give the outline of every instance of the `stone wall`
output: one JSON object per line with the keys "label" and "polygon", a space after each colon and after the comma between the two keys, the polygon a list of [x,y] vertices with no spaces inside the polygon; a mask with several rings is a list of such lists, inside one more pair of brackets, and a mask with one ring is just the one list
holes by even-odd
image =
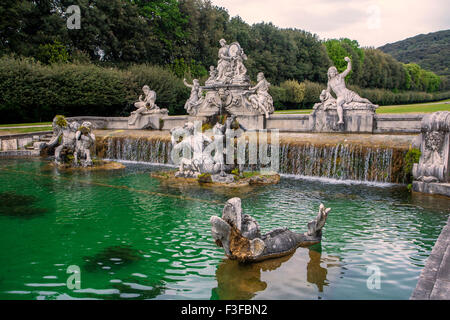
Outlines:
{"label": "stone wall", "polygon": [[[395,134],[420,133],[421,121],[424,115],[422,114],[391,114],[373,115],[373,119],[367,119],[356,113],[350,118],[346,118],[347,121],[343,131],[336,129],[329,128],[324,132],[357,133],[376,133]],[[317,115],[307,114],[272,114],[267,120],[260,116],[252,116],[238,117],[238,121],[247,129],[277,129],[281,132],[320,132],[316,122]],[[68,121],[90,121],[96,129],[111,129],[123,130],[130,129],[128,125],[128,117],[96,117],[87,116],[83,117],[75,117],[67,118]],[[186,115],[178,115],[176,116],[164,116],[156,119],[151,127],[147,128],[147,130],[157,129],[162,130],[169,130],[178,126],[183,126],[186,121],[193,121],[193,117]]]}

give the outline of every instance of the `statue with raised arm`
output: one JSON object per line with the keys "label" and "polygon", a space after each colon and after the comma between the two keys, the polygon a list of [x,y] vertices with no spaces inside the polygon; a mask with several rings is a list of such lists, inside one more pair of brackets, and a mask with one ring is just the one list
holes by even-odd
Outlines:
{"label": "statue with raised arm", "polygon": [[186,102],[184,107],[188,113],[189,114],[196,114],[196,110],[204,100],[203,95],[202,97],[202,92],[198,79],[194,79],[192,85],[187,83],[185,78],[183,81],[184,85],[191,89],[191,93],[190,96]]}
{"label": "statue with raised arm", "polygon": [[74,162],[77,166],[79,158],[83,167],[92,166],[93,162],[91,156],[91,149],[95,144],[95,136],[92,131],[92,126],[91,122],[85,121],[79,128],[76,133],[76,145],[74,155]]}
{"label": "statue with raised arm", "polygon": [[304,233],[297,233],[285,228],[277,228],[265,234],[261,234],[258,222],[250,216],[242,213],[241,203],[241,199],[236,197],[228,200],[224,207],[221,217],[213,216],[209,219],[212,226],[212,236],[218,246],[223,247],[227,256],[231,259],[236,259],[241,262],[250,262],[263,260],[287,255],[295,251],[298,246],[308,246],[320,242],[322,237],[322,231],[329,213],[331,209],[320,203],[318,215],[307,226],[308,230]]}
{"label": "statue with raised arm", "polygon": [[348,104],[354,102],[359,103],[372,104],[369,100],[361,97],[353,91],[346,88],[345,78],[350,72],[352,67],[351,65],[351,61],[349,57],[345,57],[344,60],[348,62],[347,67],[345,71],[339,74],[336,67],[333,66],[328,69],[328,82],[326,91],[331,94],[331,90],[335,93],[337,97],[336,102],[337,112],[339,120],[338,119],[338,124],[344,124],[343,114],[343,110],[344,104]]}
{"label": "statue with raised arm", "polygon": [[156,103],[155,104],[156,98],[156,92],[150,89],[148,85],[144,85],[142,89],[144,93],[144,99],[142,95],[139,96],[139,100],[134,105],[137,110],[132,112],[128,122],[129,125],[134,125],[138,118],[145,113],[151,112],[155,112],[160,110]]}
{"label": "statue with raised arm", "polygon": [[269,91],[270,83],[265,79],[264,75],[261,71],[257,76],[257,80],[258,82],[256,86],[249,88],[249,93],[255,93],[251,95],[250,94],[249,99],[251,104],[254,109],[258,110],[265,115],[266,118],[269,118],[269,114],[274,112],[273,101],[271,96],[268,91]]}

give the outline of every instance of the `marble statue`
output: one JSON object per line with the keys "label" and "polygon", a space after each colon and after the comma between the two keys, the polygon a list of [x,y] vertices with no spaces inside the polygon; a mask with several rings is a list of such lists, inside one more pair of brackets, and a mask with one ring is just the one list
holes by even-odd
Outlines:
{"label": "marble statue", "polygon": [[64,150],[64,155],[68,153],[74,153],[76,145],[76,133],[80,126],[78,122],[74,121],[69,123],[64,116],[56,116],[53,120],[52,126],[53,128],[53,135],[50,141],[41,145],[41,148],[48,147],[54,147],[56,146],[54,154],[55,156],[55,163],[59,165],[67,161],[67,157],[63,156],[63,152]]}
{"label": "marble statue", "polygon": [[261,71],[257,76],[257,80],[258,82],[256,86],[250,88],[248,92],[254,92],[255,94],[250,95],[249,99],[253,108],[260,111],[264,114],[266,118],[269,118],[269,114],[274,112],[273,100],[271,96],[268,91],[271,84],[265,79],[264,75]]}
{"label": "marble statue", "polygon": [[316,218],[308,223],[308,231],[302,234],[291,231],[286,228],[277,228],[265,234],[261,234],[259,225],[255,219],[248,215],[242,214],[241,199],[236,197],[228,200],[223,209],[222,217],[213,216],[209,219],[212,226],[212,236],[218,246],[223,247],[226,255],[231,259],[236,259],[241,262],[249,262],[258,261],[283,256],[292,253],[298,246],[308,246],[320,242],[322,237],[322,231],[331,208],[325,208],[322,203],[319,207],[319,212]]}
{"label": "marble statue", "polygon": [[191,88],[191,92],[190,96],[186,102],[184,107],[189,114],[195,113],[197,109],[198,106],[205,100],[203,96],[202,97],[202,92],[198,79],[194,79],[192,85],[188,84],[184,78],[183,80],[184,84],[189,88]]}
{"label": "marble statue", "polygon": [[[251,87],[249,76],[247,74],[247,69],[244,63],[247,59],[246,55],[238,42],[234,42],[229,44],[223,39],[219,40],[218,60],[217,67],[210,66],[209,77],[205,82],[205,86],[200,86],[196,78],[191,86],[184,81],[185,85],[191,88],[191,95],[184,106],[188,114],[192,116],[203,117],[209,117],[221,114],[234,115],[248,118],[250,123],[262,123],[264,120],[258,120],[260,116],[268,117],[274,111],[273,100],[268,91],[270,84],[265,79],[261,72],[258,76],[258,83],[255,87]],[[252,122],[251,118],[257,120]]]}
{"label": "marble statue", "polygon": [[211,85],[215,84],[217,76],[218,75],[217,70],[214,66],[210,66],[210,70],[209,73],[210,77],[205,81],[205,85]]}
{"label": "marble statue", "polygon": [[330,92],[326,90],[322,90],[322,91],[319,98],[320,98],[320,103],[316,103],[313,107],[314,111],[315,110],[319,107],[323,107],[323,110],[326,110],[336,107],[336,99],[332,96]]}
{"label": "marble statue", "polygon": [[226,40],[222,39],[219,42],[219,43],[221,47],[218,52],[218,58],[219,58],[217,66],[217,76],[216,81],[219,82],[225,82],[223,83],[229,82],[230,78],[230,74],[232,73],[231,65],[231,61],[232,59],[229,54],[229,47],[226,43]]}
{"label": "marble statue", "polygon": [[[416,183],[417,190],[422,192],[427,186],[423,184],[436,183],[448,184],[450,181],[450,111],[439,111],[424,116],[421,123],[420,146],[421,155],[418,164],[414,164],[413,169],[413,176],[415,181],[413,183],[413,191]],[[446,188],[448,193],[446,195],[450,196],[450,185]]]}
{"label": "marble statue", "polygon": [[[220,166],[215,163],[211,153],[205,152],[205,144],[208,145],[212,143],[212,139],[201,132],[201,130],[195,130],[195,125],[191,122],[187,122],[183,128],[177,128],[172,131],[173,152],[181,152],[179,151],[187,150],[189,156],[181,158],[178,171],[175,175],[176,177],[193,178],[197,178],[200,174],[205,173],[214,174],[220,172]],[[174,137],[175,130],[184,135],[181,141],[177,142]]]}
{"label": "marble statue", "polygon": [[82,124],[77,131],[75,136],[76,140],[76,145],[74,155],[74,165],[77,166],[80,159],[80,161],[83,167],[92,166],[93,162],[91,156],[91,149],[95,144],[95,136],[92,130],[92,126],[91,122],[86,121],[82,123]]}
{"label": "marble statue", "polygon": [[142,89],[144,93],[144,99],[142,95],[139,96],[139,101],[135,102],[134,106],[137,110],[132,112],[128,122],[129,125],[134,125],[136,122],[143,114],[151,112],[160,111],[159,107],[155,104],[156,98],[156,92],[150,89],[148,85],[144,85]]}
{"label": "marble statue", "polygon": [[335,93],[337,98],[336,101],[336,106],[338,117],[338,124],[344,124],[344,117],[343,115],[344,107],[350,108],[358,106],[355,104],[361,104],[369,106],[373,106],[373,108],[377,108],[378,106],[371,103],[368,99],[360,97],[358,94],[353,91],[346,88],[345,78],[350,72],[352,68],[351,61],[349,57],[345,57],[344,59],[347,63],[347,67],[345,71],[339,74],[337,68],[333,66],[328,69],[328,82],[326,92],[329,93],[323,103],[329,105],[331,101],[328,102],[331,96],[331,90]]}

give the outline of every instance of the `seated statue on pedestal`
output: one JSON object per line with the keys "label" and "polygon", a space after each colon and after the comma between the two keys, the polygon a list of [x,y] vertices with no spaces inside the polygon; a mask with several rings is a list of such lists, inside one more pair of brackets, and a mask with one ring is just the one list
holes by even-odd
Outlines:
{"label": "seated statue on pedestal", "polygon": [[155,104],[156,98],[156,92],[150,89],[148,85],[144,85],[142,89],[144,93],[144,99],[142,95],[139,96],[139,100],[134,105],[137,110],[132,112],[128,122],[129,125],[134,125],[139,118],[144,114],[151,113],[155,113],[164,111],[167,112],[167,109],[161,109]]}
{"label": "seated statue on pedestal", "polygon": [[[352,68],[351,65],[351,61],[349,57],[345,57],[345,61],[348,63],[345,71],[339,74],[337,68],[333,66],[328,69],[328,80],[327,89],[323,91],[320,96],[320,103],[315,104],[313,113],[320,109],[326,110],[331,109],[336,109],[338,116],[338,124],[340,125],[344,124],[344,109],[357,109],[374,111],[379,106],[373,104],[367,99],[361,97],[355,92],[346,88],[345,78],[350,72]],[[335,93],[337,98],[335,100],[331,94],[331,90]]]}

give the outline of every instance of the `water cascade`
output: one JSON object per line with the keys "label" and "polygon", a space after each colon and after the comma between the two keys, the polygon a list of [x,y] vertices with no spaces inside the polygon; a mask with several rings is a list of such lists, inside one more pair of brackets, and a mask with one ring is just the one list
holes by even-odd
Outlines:
{"label": "water cascade", "polygon": [[[280,173],[304,176],[323,177],[340,180],[353,180],[371,182],[396,183],[405,183],[406,177],[404,170],[404,158],[407,150],[391,147],[371,147],[355,144],[348,144],[320,145],[308,143],[302,144],[281,142],[279,150],[280,154]],[[165,164],[171,163],[170,159],[171,145],[170,139],[158,137],[136,137],[112,136],[103,138],[97,149],[98,156],[110,159]]]}

